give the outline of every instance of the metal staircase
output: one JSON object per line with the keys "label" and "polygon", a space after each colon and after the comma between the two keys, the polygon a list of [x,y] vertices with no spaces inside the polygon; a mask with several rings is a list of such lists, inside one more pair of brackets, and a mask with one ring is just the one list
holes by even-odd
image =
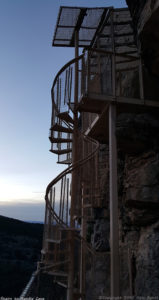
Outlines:
{"label": "metal staircase", "polygon": [[[110,125],[108,125],[108,113],[113,114],[109,108],[113,104],[117,109],[117,113],[124,111],[131,111],[133,105],[141,107],[144,100],[142,69],[141,61],[134,43],[133,33],[130,24],[131,20],[129,12],[123,9],[116,11],[111,8],[106,10],[107,14],[102,28],[101,23],[97,33],[97,43],[95,39],[89,50],[84,50],[82,55],[76,57],[69,62],[59,71],[54,80],[51,92],[52,100],[52,113],[51,126],[49,138],[51,143],[51,152],[58,155],[58,163],[66,164],[70,166],[60,174],[47,186],[45,199],[46,205],[41,270],[53,276],[54,280],[74,293],[67,299],[85,299],[84,288],[85,259],[100,254],[95,252],[87,241],[87,224],[94,219],[93,208],[102,207],[102,199],[100,191],[100,184],[98,160],[99,142],[106,143],[113,133],[108,130],[112,126],[112,115]],[[113,190],[113,185],[118,186],[114,170],[117,164],[114,149],[115,145],[113,140],[112,152],[114,156],[110,158],[110,175],[112,182],[111,190]],[[137,84],[136,94],[132,96],[129,86],[125,85],[125,78],[131,81],[132,72],[136,74]],[[112,245],[118,252],[118,243],[113,240]],[[114,219],[114,211],[111,211],[112,224]],[[113,233],[119,234],[117,225]],[[115,279],[114,273],[115,268],[112,272]]]}
{"label": "metal staircase", "polygon": [[[72,79],[76,63],[78,63],[78,71],[84,75],[80,77],[84,82],[84,77],[85,69],[79,67],[84,65],[85,53],[74,60],[72,60],[60,70],[53,83],[52,92],[52,119],[50,133],[51,149],[50,151],[58,155],[58,163],[69,164],[69,167],[56,177],[47,187],[45,199],[46,203],[44,235],[43,238],[42,261],[41,270],[45,273],[52,275],[55,281],[64,287],[68,288],[69,280],[70,264],[72,259],[71,244],[73,244],[75,255],[74,260],[75,262],[73,268],[74,277],[78,282],[78,284],[74,284],[73,293],[74,300],[82,297],[82,291],[79,282],[79,276],[81,261],[81,256],[83,253],[82,246],[87,251],[94,255],[93,250],[86,240],[86,231],[82,231],[82,226],[93,219],[93,207],[100,206],[100,192],[98,184],[99,180],[98,175],[97,159],[99,146],[98,142],[89,137],[85,136],[81,129],[80,116],[78,115],[77,129],[78,135],[77,139],[78,143],[78,160],[72,164],[72,148],[74,129],[75,131],[73,116],[75,108],[73,104],[73,92],[74,86]],[[73,213],[71,213],[72,181],[72,176],[76,176],[75,185],[75,193],[76,193]],[[83,87],[81,81],[81,89]],[[64,91],[62,90],[63,85]]]}
{"label": "metal staircase", "polygon": [[[98,141],[93,139],[85,134],[86,129],[91,128],[91,124],[104,112],[107,111],[107,103],[101,96],[107,94],[107,98],[110,102],[112,98],[113,85],[107,81],[108,85],[103,86],[104,76],[108,78],[108,73],[114,74],[114,80],[118,82],[119,90],[116,86],[116,94],[119,98],[122,93],[121,76],[120,72],[125,72],[125,58],[128,70],[138,68],[138,58],[117,54],[114,59],[114,53],[93,49],[85,52],[80,56],[72,60],[68,63],[60,70],[55,78],[51,92],[52,96],[52,118],[49,138],[51,142],[51,152],[58,155],[58,163],[67,164],[70,166],[56,177],[47,187],[45,199],[46,203],[45,220],[42,255],[42,271],[53,276],[55,282],[69,289],[69,284],[70,264],[74,261],[72,268],[74,276],[73,289],[73,299],[84,299],[83,288],[81,286],[83,279],[79,280],[80,274],[85,268],[82,262],[85,258],[87,252],[92,256],[97,255],[88,242],[86,238],[87,224],[93,221],[93,208],[102,206],[102,201],[100,193],[100,183],[98,171],[98,155],[99,145]],[[75,106],[73,96],[74,84],[72,78],[75,74],[75,65],[78,64],[78,88],[78,98]],[[73,136],[77,134],[78,155],[76,160],[72,165]],[[72,208],[72,176],[75,177],[74,183],[75,195],[73,212],[71,212]],[[74,116],[75,110],[78,118],[75,126]],[[115,63],[115,75],[113,72],[113,63]],[[108,63],[103,65],[103,60]],[[87,118],[83,117],[86,112]],[[123,70],[120,65],[124,66]],[[71,251],[73,246],[74,252]],[[101,98],[99,102],[98,97]],[[80,111],[81,115],[77,112]]]}
{"label": "metal staircase", "polygon": [[[91,261],[89,265],[94,265],[94,258],[99,255],[106,255],[111,262],[110,282],[111,290],[111,296],[120,296],[119,279],[120,275],[119,264],[119,243],[117,173],[117,144],[115,131],[116,127],[116,114],[143,111],[149,108],[156,110],[159,106],[158,101],[150,101],[145,98],[143,81],[142,62],[135,44],[130,15],[128,9],[99,8],[75,8],[61,7],[57,23],[53,42],[53,46],[75,46],[76,57],[62,67],[55,77],[51,91],[52,101],[52,114],[49,138],[51,143],[50,151],[58,156],[57,163],[69,165],[65,170],[50,182],[46,190],[45,199],[46,203],[42,255],[39,271],[53,276],[53,280],[68,290],[67,300],[85,299],[85,270],[86,262]],[[104,208],[109,209],[110,219],[110,252],[102,253],[95,251],[87,240],[87,225],[94,220],[93,208]],[[107,201],[102,199],[100,176],[99,156],[99,143],[109,143],[109,195]],[[124,151],[128,146],[125,142],[118,138],[118,145],[122,146]],[[84,47],[83,54],[79,56],[76,49],[80,46]],[[135,90],[130,89],[133,81],[135,85]],[[103,297],[95,294],[95,299]],[[75,42],[79,33],[78,43]],[[68,22],[68,13],[70,17]]]}
{"label": "metal staircase", "polygon": [[[45,199],[46,201],[45,224],[42,253],[43,271],[49,274],[54,276],[54,280],[63,286],[68,287],[68,278],[70,259],[71,261],[70,252],[71,232],[75,233],[73,238],[77,240],[75,247],[77,252],[80,251],[81,233],[81,227],[79,222],[81,218],[81,208],[78,200],[75,206],[75,226],[73,227],[70,226],[71,222],[70,218],[71,200],[71,175],[74,170],[77,170],[80,175],[82,170],[83,165],[91,163],[95,155],[98,150],[98,143],[96,143],[96,146],[91,154],[85,158],[80,160],[75,164],[71,165],[51,182],[47,188]],[[87,219],[91,218],[92,201],[95,195],[91,195],[92,191],[92,182],[83,188],[77,183],[77,191],[78,197],[76,198],[83,197],[84,204],[83,208],[85,211],[85,218],[86,216],[86,208],[87,210]],[[76,258],[79,264],[80,258],[78,253]],[[88,192],[84,196],[84,191]],[[79,265],[75,267],[78,269]],[[76,273],[78,272],[74,270]]]}

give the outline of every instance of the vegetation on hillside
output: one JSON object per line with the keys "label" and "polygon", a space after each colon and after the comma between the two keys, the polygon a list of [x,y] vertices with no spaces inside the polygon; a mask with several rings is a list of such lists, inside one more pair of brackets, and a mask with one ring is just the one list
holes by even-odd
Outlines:
{"label": "vegetation on hillside", "polygon": [[21,293],[29,280],[32,272],[36,270],[37,261],[40,259],[40,253],[42,240],[43,226],[42,224],[37,224],[29,223],[5,217],[0,216],[0,296],[7,297],[18,297]]}

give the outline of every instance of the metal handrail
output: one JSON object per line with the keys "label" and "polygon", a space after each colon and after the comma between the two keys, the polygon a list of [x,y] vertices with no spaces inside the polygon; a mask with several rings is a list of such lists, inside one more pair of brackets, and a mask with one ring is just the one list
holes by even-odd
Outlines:
{"label": "metal handrail", "polygon": [[28,296],[29,296],[30,291],[31,293],[32,286],[34,282],[37,277],[38,273],[39,275],[39,270],[35,270],[37,271],[33,272],[31,276],[29,281],[25,287],[19,298],[20,299],[22,299]]}
{"label": "metal handrail", "polygon": [[[52,98],[52,102],[54,109],[58,115],[58,113],[59,113],[57,105],[55,102],[54,98],[54,94],[53,92],[56,84],[60,75],[69,67],[84,58],[86,53],[88,53],[88,60],[87,65],[88,69],[89,69],[90,59],[93,53],[97,53],[110,56],[113,58],[114,57],[116,57],[125,58],[129,60],[125,62],[127,63],[140,61],[140,55],[137,53],[136,52],[137,56],[133,56],[129,54],[117,53],[112,52],[114,51],[109,51],[103,50],[97,48],[91,49],[84,50],[83,54],[78,57],[71,60],[67,63],[59,70],[54,79],[51,91]],[[88,70],[86,70],[87,77],[91,76],[90,75],[88,71]],[[129,68],[125,68],[125,71],[129,70]],[[83,69],[83,65],[82,67],[82,71],[84,71]],[[115,62],[115,66],[116,64],[118,62]],[[83,81],[83,77],[81,80]],[[89,82],[89,77],[88,80]]]}
{"label": "metal handrail", "polygon": [[63,171],[49,183],[46,189],[45,199],[46,203],[46,205],[49,205],[50,211],[52,215],[58,223],[62,225],[67,227],[67,223],[66,225],[59,217],[56,213],[55,210],[53,210],[48,196],[50,191],[56,183],[60,181],[62,178],[68,174],[69,174],[76,169],[80,167],[90,160],[90,159],[94,157],[99,148],[99,143],[95,140],[82,134],[84,138],[88,140],[90,142],[94,143],[96,146],[95,150],[86,157],[87,158],[81,159],[75,163],[70,165],[70,166]]}
{"label": "metal handrail", "polygon": [[113,53],[113,51],[109,51],[103,50],[96,48],[92,49],[84,50],[83,54],[79,56],[78,57],[71,60],[62,67],[58,72],[55,77],[52,85],[52,89],[51,90],[53,89],[56,83],[57,79],[69,66],[78,61],[82,58],[83,58],[86,52],[90,53],[94,52],[101,53],[109,55],[113,55],[125,58],[125,57],[135,61],[140,59],[139,55],[138,57],[136,57],[132,56],[132,55],[120,53]]}
{"label": "metal handrail", "polygon": [[[88,53],[88,57],[90,57],[92,53],[98,53],[114,56],[114,55],[120,57],[128,58],[129,60],[128,62],[132,61],[136,61],[140,58],[125,54],[114,53],[110,51],[108,51],[97,49],[90,49],[84,51],[83,54],[78,57],[71,60],[62,67],[57,74],[54,79],[51,91],[52,93],[52,100],[54,108],[57,113],[59,113],[59,112],[56,105],[54,101],[53,92],[53,90],[56,84],[59,77],[68,67],[77,62],[81,59],[83,59],[86,53]],[[54,179],[54,180],[50,182],[46,190],[45,200],[47,204],[48,206],[49,204],[48,195],[50,191],[51,188],[60,180],[65,176],[70,173],[76,168],[84,164],[90,158],[92,158],[92,154],[91,153],[88,157],[77,162],[73,165],[71,165]],[[57,221],[57,222],[61,221],[61,223],[63,223],[62,220],[59,220],[58,216],[54,210],[53,215]],[[69,125],[64,122],[64,123],[70,127],[70,123]],[[89,65],[89,60],[88,63]],[[51,205],[50,208],[51,210]]]}
{"label": "metal handrail", "polygon": [[64,71],[72,64],[76,62],[81,59],[84,55],[83,53],[82,55],[78,56],[78,57],[71,60],[62,67],[58,72],[55,77],[53,82],[52,89],[53,89],[56,83],[57,79],[61,74],[62,72],[63,74],[63,70]]}

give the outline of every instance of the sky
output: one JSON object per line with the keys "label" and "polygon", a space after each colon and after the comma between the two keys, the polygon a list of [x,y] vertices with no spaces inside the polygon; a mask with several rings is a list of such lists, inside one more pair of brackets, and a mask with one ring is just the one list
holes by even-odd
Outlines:
{"label": "sky", "polygon": [[50,92],[54,77],[63,65],[74,57],[74,49],[70,48],[52,47],[52,39],[59,9],[60,6],[75,6],[102,7],[107,6],[122,7],[126,5],[124,0],[88,0],[8,0],[0,0],[0,136],[1,140],[0,147],[0,215],[2,215],[28,221],[43,221],[44,217],[44,209],[45,205],[44,198],[46,187],[51,180],[63,170],[65,166],[56,164],[57,159],[56,155],[49,152],[50,144],[48,137],[49,133],[51,114],[51,96]]}

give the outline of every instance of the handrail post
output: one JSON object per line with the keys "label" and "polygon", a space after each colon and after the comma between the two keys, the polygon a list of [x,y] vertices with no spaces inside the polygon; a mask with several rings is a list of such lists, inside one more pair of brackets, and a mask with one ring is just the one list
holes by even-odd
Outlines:
{"label": "handrail post", "polygon": [[118,218],[119,220],[118,211],[118,200],[117,177],[117,154],[116,129],[116,107],[115,103],[111,103],[109,107],[109,154],[110,184],[110,237],[111,259],[111,297],[119,297],[119,242],[119,229]]}
{"label": "handrail post", "polygon": [[112,9],[111,16],[111,30],[112,46],[112,58],[111,56],[112,62],[112,93],[115,101],[116,93],[116,64],[115,49],[115,44],[114,31],[113,16],[113,11]]}
{"label": "handrail post", "polygon": [[80,96],[84,94],[85,88],[85,83],[84,85],[85,79],[85,66],[84,59],[84,55],[83,55],[81,63],[82,64],[81,67],[81,87]]}
{"label": "handrail post", "polygon": [[87,86],[86,93],[88,96],[89,90],[90,76],[90,52],[88,49],[87,56]]}
{"label": "handrail post", "polygon": [[[116,129],[116,102],[110,103],[109,108],[109,169],[110,203],[110,238],[111,260],[111,272],[110,276],[111,288],[111,297],[120,297],[120,290],[119,285],[120,279],[119,256],[119,226],[118,203],[118,195],[117,164],[117,150]],[[111,26],[112,48],[113,53],[112,58],[112,92],[115,101],[116,99],[116,78],[115,45],[114,30],[113,9],[111,15]]]}
{"label": "handrail post", "polygon": [[85,228],[84,211],[84,202],[83,198],[84,190],[84,182],[82,185],[82,196],[81,203],[82,201],[81,208],[81,242],[80,261],[80,295],[80,300],[82,300],[84,299],[85,285],[85,253],[85,249],[83,240],[85,237]]}
{"label": "handrail post", "polygon": [[[78,114],[77,110],[78,98],[78,60],[76,60],[75,65],[75,72],[74,93],[74,130],[73,134],[72,153],[72,164],[76,163],[78,159],[78,152],[77,154],[78,146]],[[68,278],[67,300],[73,300],[74,284],[73,286],[74,276],[74,247],[75,243],[74,239],[75,239],[73,231],[70,231],[70,260]],[[77,172],[75,169],[72,173],[72,182],[71,199],[70,220],[70,227],[74,229],[75,223],[74,217],[75,211],[75,202],[76,196],[77,176]],[[78,58],[78,30],[76,30],[75,33],[75,58]]]}
{"label": "handrail post", "polygon": [[139,77],[140,91],[140,98],[143,102],[144,105],[144,88],[143,77],[143,73],[142,60],[140,55],[139,62]]}

